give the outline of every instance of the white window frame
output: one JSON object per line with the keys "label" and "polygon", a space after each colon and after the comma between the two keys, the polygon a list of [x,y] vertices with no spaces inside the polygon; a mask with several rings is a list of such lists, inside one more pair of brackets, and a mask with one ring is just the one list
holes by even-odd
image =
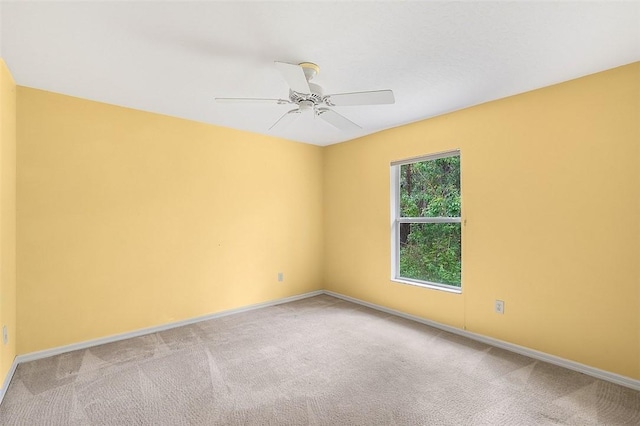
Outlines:
{"label": "white window frame", "polygon": [[400,260],[400,223],[462,223],[461,217],[400,217],[400,170],[403,165],[449,157],[460,156],[460,150],[457,149],[424,156],[417,157],[391,162],[390,166],[391,232],[391,281],[406,284],[439,290],[458,294],[462,292],[462,281],[460,286],[453,286],[441,283],[432,282],[401,277],[399,264]]}

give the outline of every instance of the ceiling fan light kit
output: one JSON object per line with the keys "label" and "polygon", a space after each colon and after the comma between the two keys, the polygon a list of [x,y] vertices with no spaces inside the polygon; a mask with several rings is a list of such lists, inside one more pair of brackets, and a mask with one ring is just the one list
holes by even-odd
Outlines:
{"label": "ceiling fan light kit", "polygon": [[216,98],[217,102],[227,103],[234,102],[242,103],[246,102],[257,103],[294,104],[298,107],[287,112],[276,121],[268,130],[278,127],[282,129],[293,122],[305,111],[312,111],[315,117],[319,117],[329,124],[343,131],[362,130],[360,126],[328,107],[393,104],[395,100],[392,90],[382,90],[346,93],[324,95],[322,87],[310,81],[320,72],[319,66],[310,62],[303,62],[298,65],[275,61],[275,65],[289,86],[289,99],[235,98]]}

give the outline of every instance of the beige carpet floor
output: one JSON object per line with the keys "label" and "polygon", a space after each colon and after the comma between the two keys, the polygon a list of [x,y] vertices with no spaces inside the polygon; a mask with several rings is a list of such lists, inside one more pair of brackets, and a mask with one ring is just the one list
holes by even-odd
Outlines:
{"label": "beige carpet floor", "polygon": [[225,317],[19,365],[0,409],[1,425],[288,425],[449,425],[640,424],[640,393],[587,376],[328,296],[316,297]]}

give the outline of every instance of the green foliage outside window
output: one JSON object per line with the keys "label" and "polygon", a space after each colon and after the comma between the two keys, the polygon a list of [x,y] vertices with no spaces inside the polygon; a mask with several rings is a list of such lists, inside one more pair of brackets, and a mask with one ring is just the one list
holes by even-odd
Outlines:
{"label": "green foliage outside window", "polygon": [[[456,286],[461,286],[461,223],[401,223],[400,228],[400,277]],[[460,156],[455,156],[402,165],[400,169],[400,217],[441,217],[460,218]]]}

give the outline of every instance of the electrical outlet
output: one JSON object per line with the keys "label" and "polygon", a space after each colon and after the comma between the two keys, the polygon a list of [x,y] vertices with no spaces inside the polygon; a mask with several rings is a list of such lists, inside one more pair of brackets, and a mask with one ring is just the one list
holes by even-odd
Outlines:
{"label": "electrical outlet", "polygon": [[504,310],[505,308],[504,306],[505,302],[501,300],[496,300],[495,303],[495,312],[499,314],[504,314]]}
{"label": "electrical outlet", "polygon": [[278,282],[283,282],[284,279],[283,274],[282,272],[279,272],[277,278],[278,278]]}
{"label": "electrical outlet", "polygon": [[3,325],[2,330],[2,336],[3,344],[5,344],[5,346],[8,342],[8,335],[7,326],[5,325]]}

